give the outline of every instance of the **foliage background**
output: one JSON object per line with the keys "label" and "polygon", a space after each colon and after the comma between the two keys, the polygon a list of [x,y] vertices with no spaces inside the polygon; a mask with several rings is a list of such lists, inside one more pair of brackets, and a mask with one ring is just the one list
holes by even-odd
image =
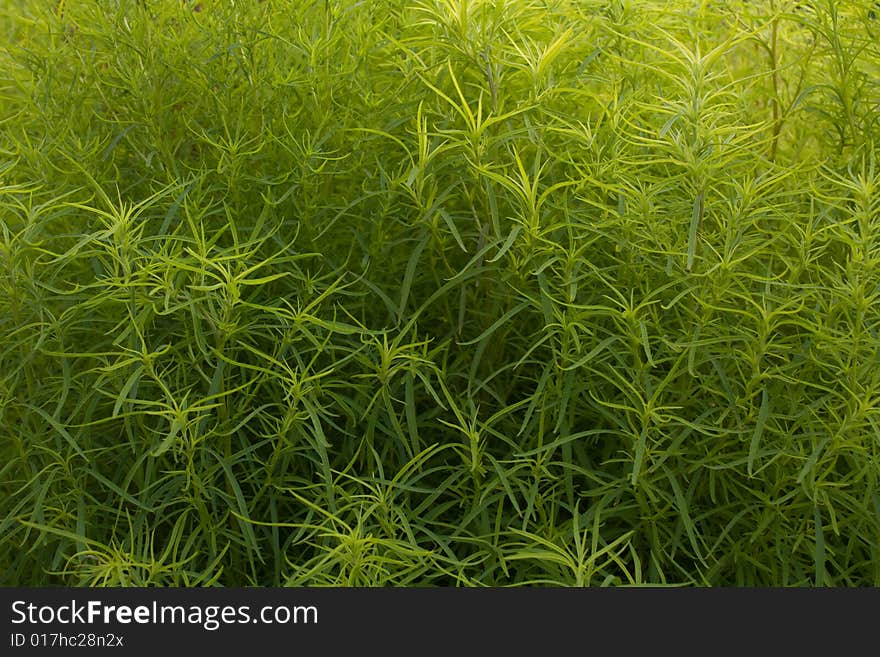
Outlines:
{"label": "foliage background", "polygon": [[0,314],[0,583],[22,585],[743,585],[880,585],[878,261],[880,68],[877,9],[868,1],[437,0],[190,2],[40,2],[1,0],[0,9]]}

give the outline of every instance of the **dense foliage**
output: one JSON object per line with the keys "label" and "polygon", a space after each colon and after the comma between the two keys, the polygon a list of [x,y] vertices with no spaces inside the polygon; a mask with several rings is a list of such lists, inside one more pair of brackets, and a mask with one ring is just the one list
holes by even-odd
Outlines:
{"label": "dense foliage", "polygon": [[0,584],[131,585],[880,585],[880,24],[873,1],[434,0],[182,2],[0,0],[0,414]]}

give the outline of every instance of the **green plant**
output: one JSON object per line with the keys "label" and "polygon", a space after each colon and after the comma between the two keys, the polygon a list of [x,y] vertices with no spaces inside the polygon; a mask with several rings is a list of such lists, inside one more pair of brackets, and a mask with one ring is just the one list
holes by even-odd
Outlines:
{"label": "green plant", "polygon": [[664,2],[649,0],[445,0],[279,3],[66,2],[63,13],[29,0],[4,0],[0,13],[0,194],[0,583],[22,585],[530,586],[549,585],[880,585],[880,305],[879,42],[872,1]]}

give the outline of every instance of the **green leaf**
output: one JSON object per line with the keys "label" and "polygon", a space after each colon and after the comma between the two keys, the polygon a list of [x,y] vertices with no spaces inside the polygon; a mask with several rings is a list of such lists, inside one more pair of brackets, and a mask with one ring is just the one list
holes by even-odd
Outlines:
{"label": "green leaf", "polygon": [[403,280],[401,285],[400,298],[398,306],[397,315],[398,321],[402,321],[410,292],[411,287],[422,252],[431,238],[430,234],[425,234],[415,247],[409,259]]}
{"label": "green leaf", "polygon": [[171,422],[169,431],[158,447],[151,451],[151,455],[154,457],[158,457],[167,452],[184,426],[184,422],[180,417],[175,417]]}
{"label": "green leaf", "polygon": [[750,477],[753,473],[753,467],[758,451],[758,449],[770,411],[770,406],[769,397],[766,388],[762,390],[762,398],[757,421],[751,440],[748,454],[747,469]]}
{"label": "green leaf", "polygon": [[631,479],[632,486],[637,486],[639,476],[641,471],[645,456],[647,445],[647,439],[649,427],[645,424],[642,428],[636,442]]}
{"label": "green leaf", "polygon": [[86,455],[64,426],[54,418],[41,408],[24,402],[23,406],[34,411],[48,422],[64,439],[78,455],[85,459],[87,458]]}
{"label": "green leaf", "polygon": [[692,216],[689,227],[688,237],[686,270],[690,272],[693,266],[697,247],[698,235],[698,231],[703,215],[703,192],[699,192],[696,197],[693,204]]}
{"label": "green leaf", "polygon": [[814,585],[818,587],[826,585],[825,569],[825,554],[826,552],[822,519],[818,507],[814,507],[815,548],[814,555]]}
{"label": "green leaf", "polygon": [[137,365],[135,369],[126,381],[121,390],[114,405],[111,417],[117,417],[122,406],[127,400],[132,389],[139,381],[144,369],[144,365]]}

